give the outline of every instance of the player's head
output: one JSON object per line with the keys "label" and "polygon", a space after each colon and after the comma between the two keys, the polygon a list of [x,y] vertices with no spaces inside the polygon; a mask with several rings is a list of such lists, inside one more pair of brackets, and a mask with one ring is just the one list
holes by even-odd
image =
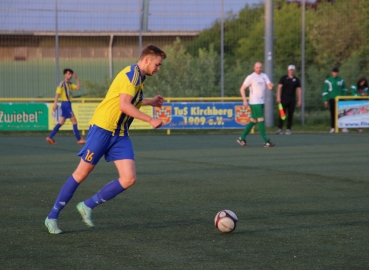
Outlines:
{"label": "player's head", "polygon": [[72,76],[73,76],[74,72],[72,69],[68,68],[67,68],[63,70],[64,78],[67,80],[71,80]]}
{"label": "player's head", "polygon": [[336,78],[338,76],[339,70],[339,69],[335,67],[336,68],[333,68],[331,73],[332,75],[332,77]]}
{"label": "player's head", "polygon": [[258,62],[257,61],[254,65],[254,71],[256,74],[260,74],[262,71],[263,66],[262,63]]}
{"label": "player's head", "polygon": [[157,47],[153,45],[148,45],[143,49],[138,63],[142,73],[145,75],[151,76],[155,73],[160,70],[160,67],[163,60],[167,58],[166,53]]}
{"label": "player's head", "polygon": [[295,66],[293,65],[289,65],[288,68],[288,75],[290,76],[294,76],[295,68]]}
{"label": "player's head", "polygon": [[359,79],[357,83],[357,86],[360,87],[368,87],[368,83],[365,77],[363,77]]}

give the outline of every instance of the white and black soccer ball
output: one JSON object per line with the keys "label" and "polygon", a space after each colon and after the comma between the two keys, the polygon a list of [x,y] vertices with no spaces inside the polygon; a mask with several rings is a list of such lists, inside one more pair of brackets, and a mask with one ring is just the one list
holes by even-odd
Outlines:
{"label": "white and black soccer ball", "polygon": [[234,231],[236,227],[238,220],[238,219],[235,213],[230,210],[222,210],[217,213],[214,220],[215,226],[218,230],[224,233],[228,233]]}

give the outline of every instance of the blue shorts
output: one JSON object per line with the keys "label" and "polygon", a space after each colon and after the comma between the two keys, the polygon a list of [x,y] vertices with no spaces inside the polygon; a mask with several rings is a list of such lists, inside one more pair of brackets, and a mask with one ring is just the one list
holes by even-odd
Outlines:
{"label": "blue shorts", "polygon": [[61,112],[61,117],[64,117],[65,119],[70,118],[74,116],[72,109],[72,107],[71,102],[67,101],[63,101],[62,103],[61,101],[61,108],[62,114]]}
{"label": "blue shorts", "polygon": [[94,125],[90,127],[85,145],[82,149],[77,155],[81,157],[84,161],[91,164],[96,165],[102,156],[105,155],[105,159],[107,162],[119,160],[128,159],[134,160],[134,153],[132,145],[129,136],[117,136],[119,135],[112,136],[112,132],[106,130]]}

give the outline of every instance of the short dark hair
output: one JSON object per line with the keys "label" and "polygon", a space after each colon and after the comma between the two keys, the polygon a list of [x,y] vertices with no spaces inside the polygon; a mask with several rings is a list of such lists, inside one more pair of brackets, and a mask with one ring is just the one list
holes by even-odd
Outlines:
{"label": "short dark hair", "polygon": [[332,72],[337,72],[338,74],[339,70],[336,66],[335,68],[332,69]]}
{"label": "short dark hair", "polygon": [[150,55],[160,56],[163,60],[167,57],[165,52],[159,48],[155,46],[150,44],[143,49],[141,54],[140,59],[143,59],[145,56]]}
{"label": "short dark hair", "polygon": [[73,69],[67,68],[63,70],[63,74],[67,74],[65,73],[69,72],[73,74],[74,74],[74,71],[72,70]]}

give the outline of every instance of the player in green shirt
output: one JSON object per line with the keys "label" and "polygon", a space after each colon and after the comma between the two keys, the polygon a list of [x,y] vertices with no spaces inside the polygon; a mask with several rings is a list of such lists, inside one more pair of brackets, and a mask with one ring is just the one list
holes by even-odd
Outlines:
{"label": "player in green shirt", "polygon": [[366,78],[363,77],[359,79],[357,83],[352,85],[351,88],[351,95],[354,96],[367,96],[368,94],[368,83],[366,79]]}
{"label": "player in green shirt", "polygon": [[[368,85],[368,81],[366,80],[367,79],[363,77],[359,79],[357,83],[352,85],[351,88],[351,95],[354,96],[367,96],[368,94],[368,90],[369,86]],[[360,128],[358,128],[358,132],[361,133],[363,130]]]}
{"label": "player in green shirt", "polygon": [[[338,96],[346,96],[348,91],[346,85],[344,81],[341,77],[338,76],[339,72],[339,68],[333,68],[331,74],[332,76],[326,79],[324,83],[323,93],[322,94],[325,108],[329,105],[331,120],[331,126],[330,133],[334,133],[335,123],[335,105],[336,107],[335,98]],[[349,131],[345,128],[341,131],[346,133]]]}

